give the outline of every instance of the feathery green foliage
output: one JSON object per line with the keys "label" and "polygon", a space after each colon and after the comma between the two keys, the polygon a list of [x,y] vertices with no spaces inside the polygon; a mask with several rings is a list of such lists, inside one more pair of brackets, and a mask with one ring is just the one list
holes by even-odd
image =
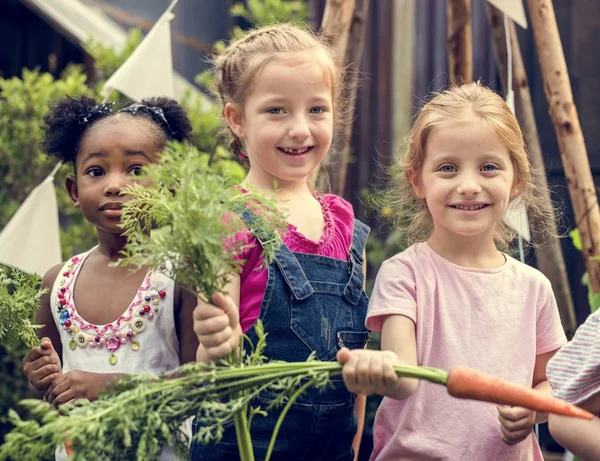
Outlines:
{"label": "feathery green foliage", "polygon": [[40,344],[35,332],[40,326],[31,324],[34,314],[39,305],[40,297],[47,291],[40,289],[41,281],[37,274],[30,276],[16,269],[0,270],[0,341],[5,347],[10,348],[18,347],[24,344],[30,348]]}
{"label": "feathery green foliage", "polygon": [[291,0],[286,1],[278,0],[248,0],[245,2],[239,2],[234,4],[231,9],[231,14],[234,16],[242,17],[256,25],[262,26],[284,21],[294,23],[300,25],[305,25],[307,21],[307,9],[305,1]]}
{"label": "feathery green foliage", "polygon": [[[201,442],[219,441],[223,434],[224,425],[242,412],[248,428],[252,419],[274,409],[283,407],[270,443],[272,449],[280,426],[290,406],[300,394],[310,386],[324,388],[329,385],[331,376],[341,375],[341,365],[336,362],[321,362],[311,357],[305,362],[294,363],[278,362],[264,363],[265,334],[259,323],[256,330],[259,340],[250,354],[244,355],[238,364],[227,361],[216,364],[190,363],[158,378],[150,376],[134,376],[118,384],[116,391],[102,396],[94,402],[82,401],[62,406],[60,414],[48,403],[32,399],[21,402],[35,418],[24,422],[12,409],[9,416],[15,428],[6,438],[0,450],[0,460],[14,459],[33,461],[52,454],[55,446],[69,439],[74,449],[74,460],[103,459],[137,461],[157,459],[161,446],[177,443],[177,432],[181,422],[188,416],[198,415],[200,423],[197,436]],[[443,385],[449,377],[445,371],[424,367],[396,366],[398,375],[422,378]],[[249,401],[264,390],[277,396],[268,408],[249,408]],[[250,449],[250,455],[241,459],[253,459],[248,429],[240,442]]]}
{"label": "feathery green foliage", "polygon": [[[137,184],[123,191],[132,198],[124,205],[121,222],[128,240],[121,264],[161,268],[181,286],[207,300],[215,293],[223,290],[232,274],[239,270],[241,262],[238,257],[244,249],[243,240],[234,238],[236,233],[244,230],[245,226],[235,213],[242,211],[251,212],[256,227],[250,230],[259,235],[269,235],[262,241],[265,260],[270,261],[281,244],[277,231],[286,227],[285,217],[273,202],[252,192],[244,193],[241,189],[229,187],[226,180],[212,171],[204,156],[191,146],[173,143],[162,153],[160,164],[148,166],[146,172],[152,179],[152,185],[147,187]],[[157,227],[161,230],[150,235],[151,229]]]}

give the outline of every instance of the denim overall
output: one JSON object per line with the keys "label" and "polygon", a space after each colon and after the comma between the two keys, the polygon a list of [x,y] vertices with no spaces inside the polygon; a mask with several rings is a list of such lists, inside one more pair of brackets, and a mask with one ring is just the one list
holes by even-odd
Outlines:
{"label": "denim overall", "polygon": [[[313,351],[321,361],[333,361],[340,347],[363,348],[368,338],[365,322],[368,300],[363,290],[363,253],[370,228],[355,219],[352,243],[348,261],[310,254],[292,253],[284,243],[277,252],[275,259],[268,267],[268,280],[259,318],[268,334],[265,356],[271,359],[293,362],[304,361]],[[322,391],[311,387],[298,398],[286,416],[278,434],[271,460],[276,461],[304,460],[309,461],[349,461],[353,459],[352,443],[357,429],[354,405],[357,396],[346,390],[342,377],[335,377],[331,386]],[[196,441],[192,442],[191,461],[226,461],[239,459],[233,420],[225,426],[224,436],[218,444],[205,445]],[[273,430],[282,407],[270,409],[267,417],[255,415],[251,423],[251,433],[256,461],[264,460]],[[266,409],[273,397],[264,391],[250,405]],[[253,326],[246,332],[253,344],[258,340]],[[195,420],[192,428],[195,434],[198,424]],[[245,215],[243,220],[252,228]]]}

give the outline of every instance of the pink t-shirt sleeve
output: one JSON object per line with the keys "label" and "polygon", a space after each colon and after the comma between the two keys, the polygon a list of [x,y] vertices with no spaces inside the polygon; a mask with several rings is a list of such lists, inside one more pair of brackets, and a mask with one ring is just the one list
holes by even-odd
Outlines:
{"label": "pink t-shirt sleeve", "polygon": [[367,328],[375,332],[381,332],[383,323],[388,315],[404,315],[417,323],[417,307],[416,284],[413,267],[400,254],[384,262],[377,275],[372,295],[370,299],[366,322]]}
{"label": "pink t-shirt sleeve", "polygon": [[536,355],[538,355],[553,351],[563,346],[567,341],[561,322],[556,300],[554,296],[550,282],[546,277],[543,276],[543,281],[540,286],[540,291],[536,327]]}

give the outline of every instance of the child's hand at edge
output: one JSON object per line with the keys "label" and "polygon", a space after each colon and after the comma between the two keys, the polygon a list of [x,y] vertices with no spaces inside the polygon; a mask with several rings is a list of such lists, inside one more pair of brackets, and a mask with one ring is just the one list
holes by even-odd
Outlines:
{"label": "child's hand at edge", "polygon": [[23,371],[30,385],[31,389],[43,395],[55,379],[61,375],[61,361],[49,338],[42,338],[40,346],[33,347],[26,355],[23,360]]}
{"label": "child's hand at edge", "polygon": [[100,393],[108,388],[112,382],[126,376],[125,374],[119,373],[97,373],[80,370],[71,370],[58,376],[47,389],[44,399],[57,407],[64,404],[73,402],[78,399],[86,399],[92,401],[97,399]]}
{"label": "child's hand at edge", "polygon": [[239,342],[242,332],[239,320],[239,308],[231,298],[220,293],[217,293],[212,296],[212,304],[206,303],[200,300],[193,313],[194,329],[200,343],[197,354],[197,362],[205,362],[218,360],[235,350]]}
{"label": "child's hand at edge", "polygon": [[342,373],[347,389],[351,392],[368,395],[373,394],[378,394],[395,398],[405,398],[414,390],[406,380],[402,380],[407,386],[402,386],[401,380],[394,371],[394,365],[402,364],[397,355],[391,351],[379,351],[364,349],[358,349],[350,350],[343,347],[337,354],[337,361],[343,365]]}
{"label": "child's hand at edge", "polygon": [[531,433],[536,421],[536,411],[520,407],[514,407],[499,405],[497,407],[499,416],[501,435],[502,441],[508,445],[515,445],[526,439]]}

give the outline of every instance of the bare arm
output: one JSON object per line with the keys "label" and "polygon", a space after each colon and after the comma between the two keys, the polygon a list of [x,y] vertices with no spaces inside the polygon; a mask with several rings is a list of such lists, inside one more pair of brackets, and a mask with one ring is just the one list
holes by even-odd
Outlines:
{"label": "bare arm", "polygon": [[[416,327],[414,322],[408,317],[401,315],[391,315],[384,320],[381,335],[381,351],[393,351],[404,365],[417,366]],[[400,378],[396,389],[385,395],[395,399],[405,399],[414,393],[418,383],[418,379],[408,378]]]}
{"label": "bare arm", "polygon": [[[550,415],[549,420],[549,429],[553,437],[563,446],[583,461],[600,461],[600,418],[596,417],[589,421],[580,419],[556,415]],[[580,406],[597,415],[600,414],[600,393],[592,398]]]}
{"label": "bare arm", "polygon": [[199,301],[194,294],[186,290],[179,288],[177,298],[179,306],[175,311],[176,315],[175,321],[176,321],[179,344],[179,351],[181,364],[195,361],[199,343],[193,328],[193,312]]}
{"label": "bare arm", "polygon": [[[535,389],[545,393],[545,394],[550,395],[551,391],[546,375],[546,367],[548,362],[556,353],[558,349],[543,354],[537,355],[534,367],[532,386]],[[548,421],[548,413],[543,413],[537,412],[535,423],[544,423]]]}
{"label": "bare arm", "polygon": [[43,326],[36,332],[39,338],[46,338],[50,339],[55,350],[62,362],[62,345],[59,332],[56,327],[51,310],[51,294],[52,288],[60,270],[61,270],[63,265],[62,263],[50,269],[44,276],[42,280],[42,286],[47,288],[48,292],[44,294],[40,300],[40,307],[36,313],[36,324]]}

